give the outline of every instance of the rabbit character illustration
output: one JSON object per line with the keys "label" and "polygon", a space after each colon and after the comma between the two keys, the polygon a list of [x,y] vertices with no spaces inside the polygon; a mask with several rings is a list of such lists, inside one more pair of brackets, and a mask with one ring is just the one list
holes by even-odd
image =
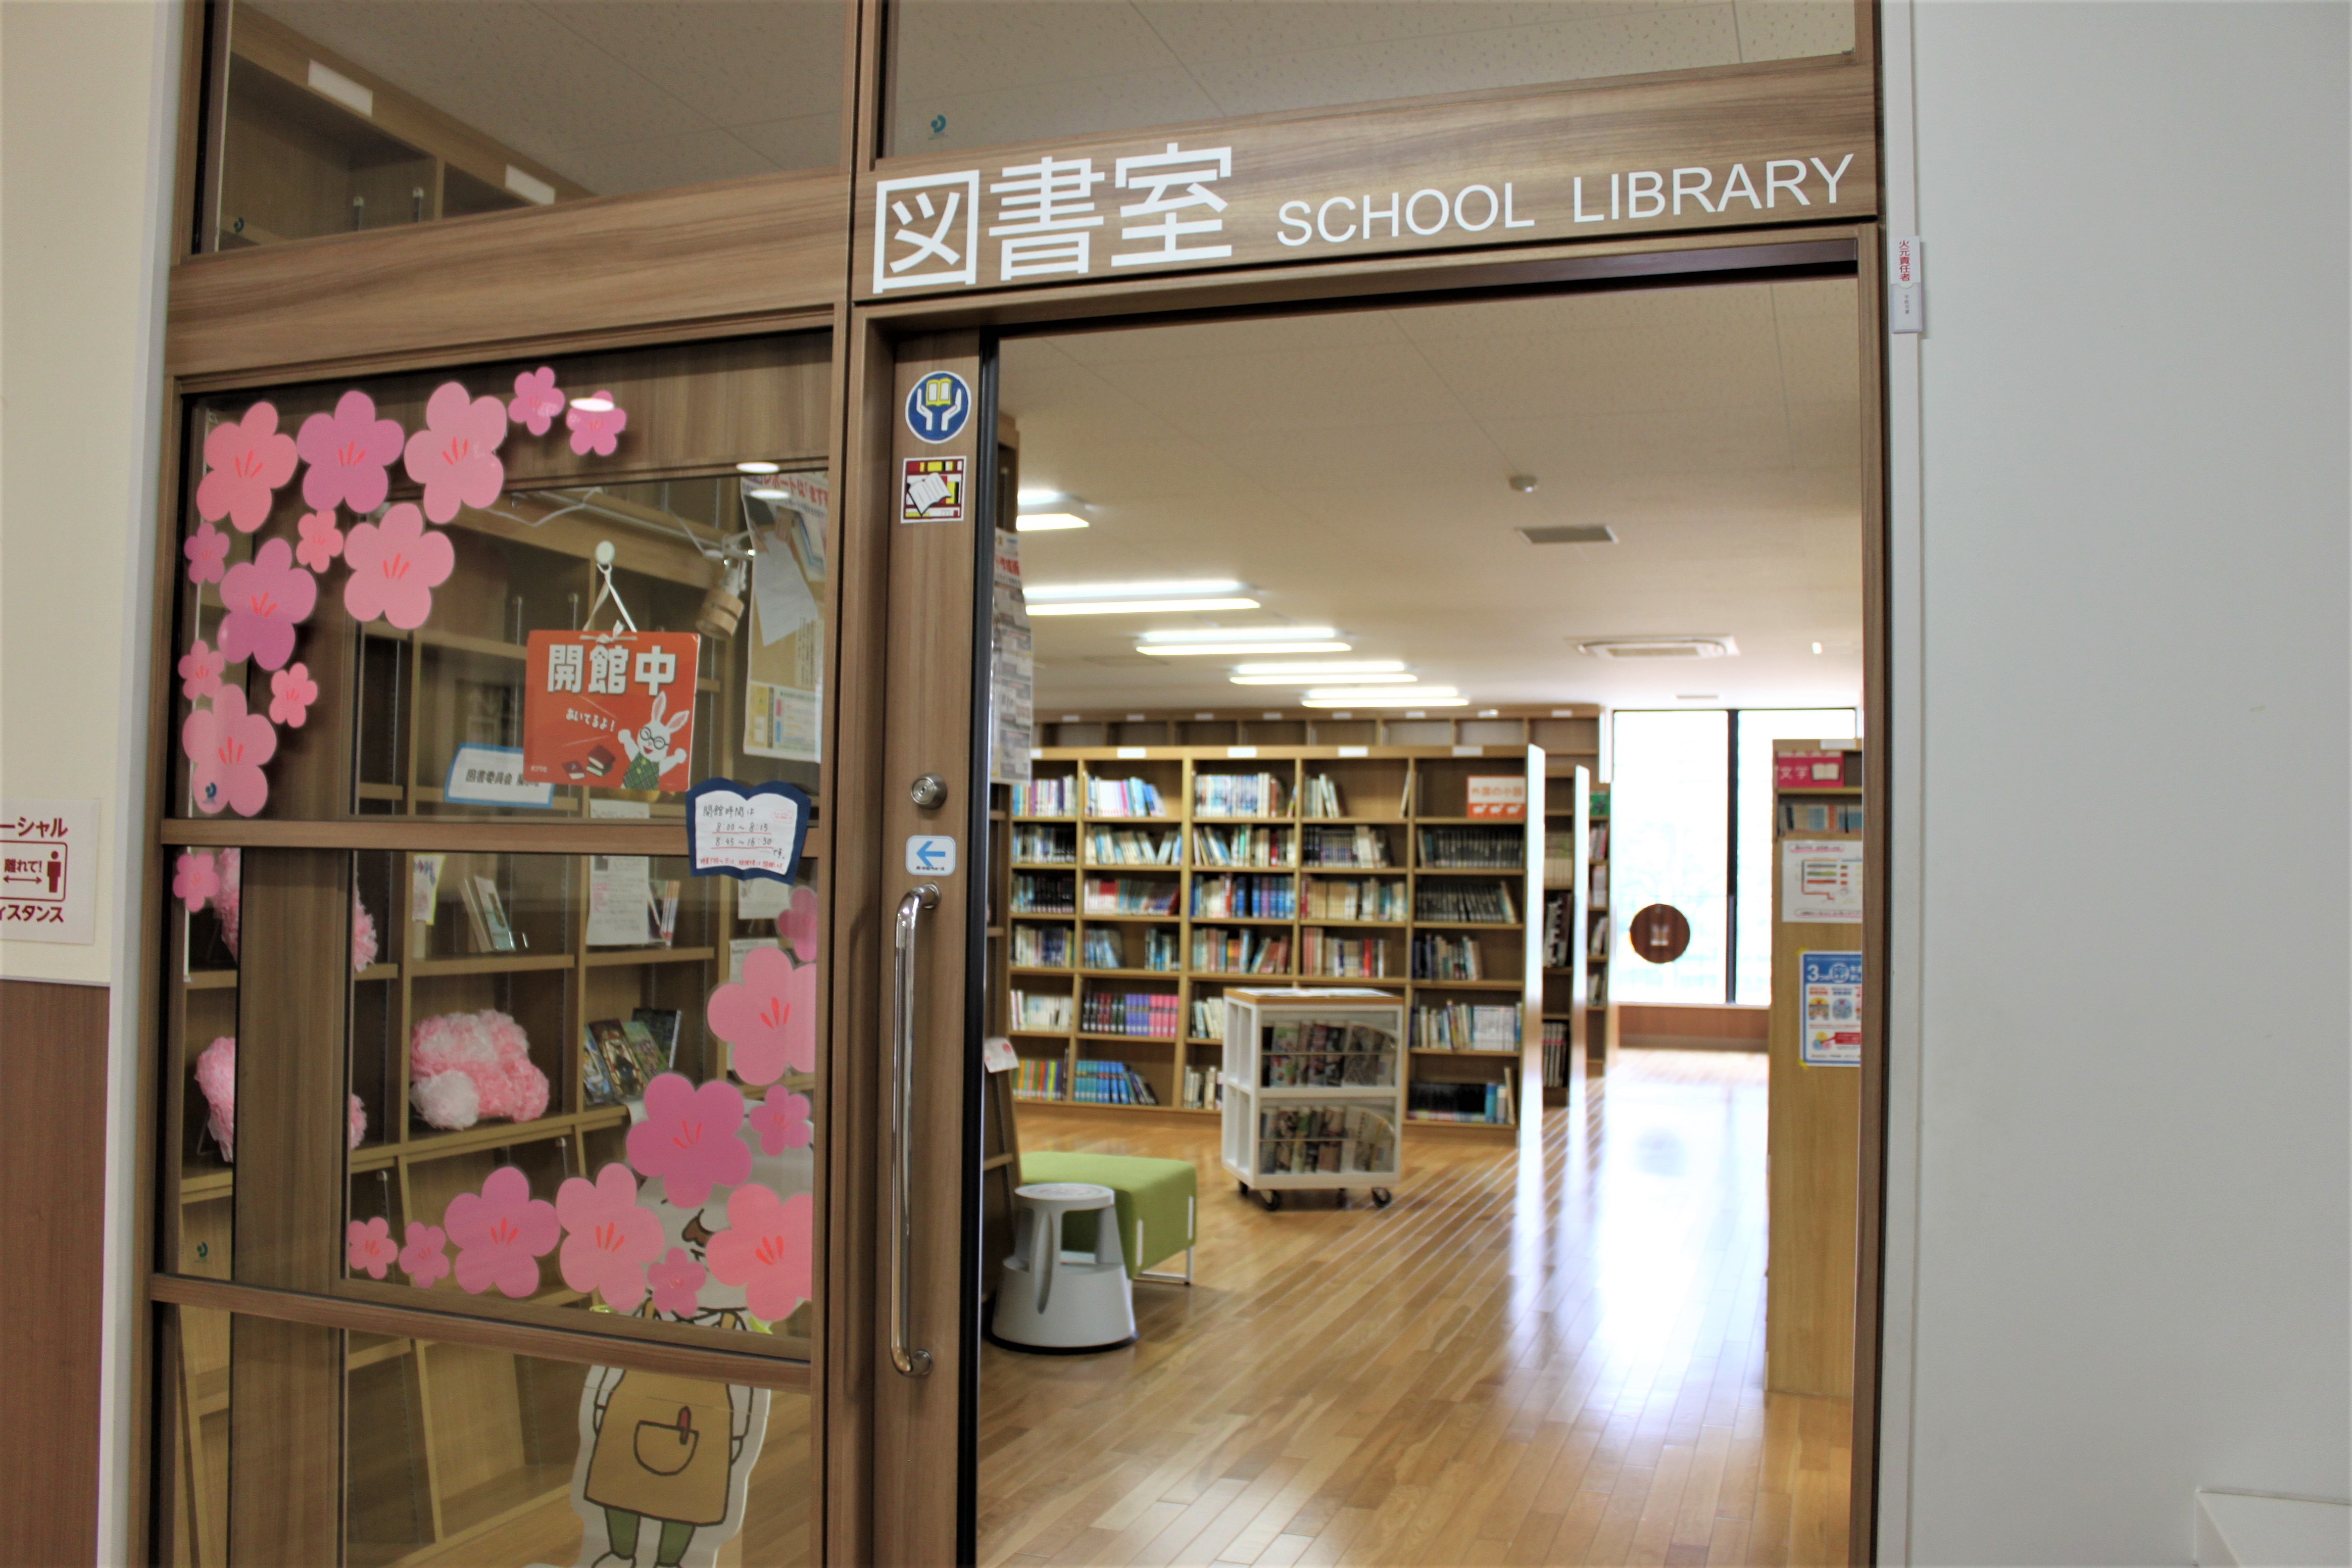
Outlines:
{"label": "rabbit character illustration", "polygon": [[671,737],[691,721],[691,706],[664,722],[667,695],[656,693],[648,723],[633,735],[624,731],[620,737],[621,745],[631,760],[620,786],[628,789],[651,789],[660,787],[659,778],[688,762],[685,752],[670,752]]}

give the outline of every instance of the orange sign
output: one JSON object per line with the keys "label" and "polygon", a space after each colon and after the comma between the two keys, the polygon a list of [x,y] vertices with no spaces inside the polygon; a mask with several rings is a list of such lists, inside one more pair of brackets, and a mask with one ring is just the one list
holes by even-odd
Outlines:
{"label": "orange sign", "polygon": [[682,790],[688,786],[699,637],[690,633],[533,631],[529,639],[525,685],[523,781],[576,784],[593,788]]}
{"label": "orange sign", "polygon": [[1467,815],[1473,818],[1524,820],[1527,813],[1527,779],[1523,776],[1490,775],[1473,775],[1467,779]]}

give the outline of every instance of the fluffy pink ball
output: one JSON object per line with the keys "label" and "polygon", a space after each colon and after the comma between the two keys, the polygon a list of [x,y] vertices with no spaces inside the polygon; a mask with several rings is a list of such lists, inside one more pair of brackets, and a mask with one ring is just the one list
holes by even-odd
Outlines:
{"label": "fluffy pink ball", "polygon": [[511,1016],[492,1008],[473,1014],[449,1014],[419,1021],[413,1033],[411,1046],[412,1098],[421,1116],[431,1125],[451,1131],[469,1127],[483,1115],[526,1122],[545,1114],[551,1089],[545,1074],[530,1060],[528,1035]]}
{"label": "fluffy pink ball", "polygon": [[[235,1162],[236,1039],[232,1037],[215,1037],[198,1057],[194,1075],[208,1106],[206,1130],[220,1148],[225,1161]],[[357,1149],[362,1142],[369,1122],[363,1104],[355,1094],[348,1100],[347,1131],[349,1148]]]}
{"label": "fluffy pink ball", "polygon": [[[220,850],[215,865],[221,887],[212,900],[224,942],[233,958],[238,957],[241,917],[241,850],[233,847]],[[375,922],[358,894],[354,891],[352,935],[353,973],[362,970],[373,963],[380,950]]]}

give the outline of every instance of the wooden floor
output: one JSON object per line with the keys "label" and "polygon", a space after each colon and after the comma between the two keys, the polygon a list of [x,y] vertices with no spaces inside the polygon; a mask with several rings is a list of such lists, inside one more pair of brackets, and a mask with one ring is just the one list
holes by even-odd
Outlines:
{"label": "wooden floor", "polygon": [[1524,1148],[1416,1129],[1391,1209],[1298,1194],[1277,1215],[1240,1197],[1216,1162],[1211,1121],[1058,1110],[1023,1117],[1024,1145],[1193,1158],[1202,1172],[1196,1287],[1137,1285],[1138,1345],[1102,1356],[1059,1358],[982,1351],[980,1563],[1160,1564],[1843,1563],[1850,1448],[1849,1401],[1764,1394],[1765,1069],[1762,1057],[1706,1052],[1629,1052]]}

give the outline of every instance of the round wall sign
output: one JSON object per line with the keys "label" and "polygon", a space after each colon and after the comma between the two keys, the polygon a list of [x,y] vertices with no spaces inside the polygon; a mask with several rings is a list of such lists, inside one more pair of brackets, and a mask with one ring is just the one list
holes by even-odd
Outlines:
{"label": "round wall sign", "polygon": [[1633,917],[1628,929],[1628,939],[1635,953],[1655,965],[1671,963],[1682,956],[1689,945],[1691,931],[1686,916],[1671,905],[1657,903],[1643,908]]}
{"label": "round wall sign", "polygon": [[908,427],[920,441],[938,445],[952,439],[966,426],[974,402],[965,381],[954,372],[940,371],[922,374],[910,390],[904,407]]}

